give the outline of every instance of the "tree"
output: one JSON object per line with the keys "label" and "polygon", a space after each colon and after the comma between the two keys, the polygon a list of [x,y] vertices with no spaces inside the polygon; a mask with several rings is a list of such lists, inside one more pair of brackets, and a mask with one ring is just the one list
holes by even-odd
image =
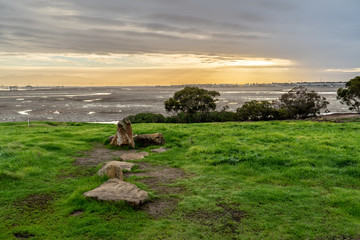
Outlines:
{"label": "tree", "polygon": [[188,86],[183,89],[174,93],[173,97],[170,98],[164,102],[166,111],[168,112],[172,112],[176,113],[180,112],[184,112],[186,116],[192,115],[198,112],[202,113],[212,111],[216,109],[216,103],[217,99],[213,99],[221,94],[216,91],[211,91],[203,89],[196,87],[190,87]]}
{"label": "tree", "polygon": [[254,100],[249,102],[245,102],[241,107],[237,109],[237,118],[240,120],[245,121],[249,120],[252,121],[267,120],[274,119],[278,116],[277,111],[272,103],[268,101],[260,101]]}
{"label": "tree", "polygon": [[280,98],[280,106],[287,111],[288,116],[291,118],[305,118],[309,116],[314,116],[320,113],[321,110],[326,108],[329,103],[325,98],[319,95],[314,90],[310,91],[304,87],[296,87],[292,89],[287,93],[283,94]]}
{"label": "tree", "polygon": [[337,99],[343,104],[347,104],[345,105],[349,106],[349,110],[354,111],[360,113],[360,76],[358,76],[346,83],[345,88],[339,88],[337,92]]}

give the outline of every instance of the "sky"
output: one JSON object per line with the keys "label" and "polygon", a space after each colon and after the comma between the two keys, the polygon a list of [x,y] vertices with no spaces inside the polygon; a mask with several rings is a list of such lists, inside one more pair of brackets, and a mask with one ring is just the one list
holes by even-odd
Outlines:
{"label": "sky", "polygon": [[311,81],[346,81],[360,74],[360,0],[354,0],[191,0],[68,0],[64,1],[36,0],[0,0],[0,85],[72,85],[88,86],[111,85],[157,85],[223,83],[233,84]]}

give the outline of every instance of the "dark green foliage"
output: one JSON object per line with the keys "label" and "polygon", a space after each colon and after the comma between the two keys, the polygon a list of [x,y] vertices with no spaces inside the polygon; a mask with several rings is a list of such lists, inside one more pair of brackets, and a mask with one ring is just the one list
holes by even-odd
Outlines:
{"label": "dark green foliage", "polygon": [[271,102],[267,101],[260,101],[255,100],[248,102],[244,103],[242,107],[237,109],[237,116],[238,120],[244,121],[248,121],[248,120],[252,121],[267,120],[277,119],[279,114],[277,110]]}
{"label": "dark green foliage", "polygon": [[202,113],[212,111],[216,109],[216,101],[215,97],[220,96],[219,92],[215,91],[211,91],[203,89],[196,87],[190,87],[188,86],[183,89],[174,93],[174,96],[170,98],[164,102],[165,106],[165,110],[168,112],[175,112],[173,113],[183,112],[187,115],[191,115],[200,112]]}
{"label": "dark green foliage", "polygon": [[165,118],[162,114],[148,113],[141,113],[134,115],[130,115],[128,116],[129,120],[133,123],[163,123],[167,120]]}
{"label": "dark green foliage", "polygon": [[354,111],[360,113],[360,76],[358,76],[346,83],[346,87],[344,88],[339,88],[337,92],[337,99],[343,104],[347,104],[345,105],[349,106],[349,110]]}
{"label": "dark green foliage", "polygon": [[326,108],[329,103],[325,98],[319,95],[314,91],[310,91],[304,87],[296,87],[292,89],[287,93],[283,94],[280,98],[281,109],[282,108],[286,110],[289,118],[295,118],[293,119],[299,118],[303,119],[309,116],[314,116],[320,113],[321,110]]}
{"label": "dark green foliage", "polygon": [[211,111],[213,112],[201,113],[199,112],[191,115],[181,112],[173,116],[164,117],[163,115],[159,114],[145,113],[141,113],[136,115],[132,115],[128,116],[128,117],[132,123],[187,123],[210,122],[220,122],[237,121],[237,116],[235,112],[225,111]]}

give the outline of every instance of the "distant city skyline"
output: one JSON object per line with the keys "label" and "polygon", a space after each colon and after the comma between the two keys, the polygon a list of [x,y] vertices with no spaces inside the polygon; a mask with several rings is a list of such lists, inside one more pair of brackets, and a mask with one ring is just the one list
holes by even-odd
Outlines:
{"label": "distant city skyline", "polygon": [[360,1],[354,0],[320,0],[306,1],[284,0],[228,0],[224,1],[208,0],[189,0],[167,1],[162,0],[104,1],[86,0],[66,1],[33,0],[30,5],[26,0],[0,1],[0,85],[61,85],[66,86],[163,85],[224,83],[229,84],[317,81],[346,81],[360,74],[360,17],[358,13]]}

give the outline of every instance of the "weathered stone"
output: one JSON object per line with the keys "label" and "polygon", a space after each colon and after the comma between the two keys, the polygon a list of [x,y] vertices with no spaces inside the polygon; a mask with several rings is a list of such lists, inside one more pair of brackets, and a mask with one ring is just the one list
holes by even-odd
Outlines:
{"label": "weathered stone", "polygon": [[104,176],[105,175],[109,177],[110,178],[117,178],[121,180],[123,180],[123,175],[122,170],[124,170],[131,171],[132,167],[136,165],[133,163],[118,161],[110,161],[106,163],[102,166],[102,168],[96,173],[100,176]]}
{"label": "weathered stone", "polygon": [[152,134],[147,134],[135,135],[134,137],[134,141],[138,144],[145,147],[147,146],[154,145],[161,145],[165,144],[165,140],[162,134],[160,133],[156,133]]}
{"label": "weathered stone", "polygon": [[106,176],[109,178],[117,178],[121,180],[123,180],[123,174],[121,164],[119,164],[119,161],[109,161],[111,162],[107,162],[97,173],[97,175],[102,176]]}
{"label": "weathered stone", "polygon": [[158,153],[162,153],[168,150],[167,148],[161,147],[159,148],[150,150],[152,151],[150,152]]}
{"label": "weathered stone", "polygon": [[147,152],[130,152],[132,153],[127,153],[120,156],[120,159],[124,161],[127,161],[139,159],[143,159],[144,157],[149,155],[149,153]]}
{"label": "weathered stone", "polygon": [[110,143],[110,145],[117,146],[128,146],[134,148],[135,148],[134,140],[133,137],[133,133],[130,120],[128,118],[124,118],[124,119],[118,122],[117,127],[117,132],[115,136],[112,139]]}
{"label": "weathered stone", "polygon": [[119,164],[123,170],[131,171],[132,167],[136,166],[135,165],[134,163],[125,162],[121,161],[117,161],[117,164]]}
{"label": "weathered stone", "polygon": [[127,201],[130,205],[135,206],[140,205],[148,199],[148,195],[147,192],[142,190],[138,188],[134,184],[122,181],[116,178],[112,178],[98,187],[94,189],[83,194],[85,197],[94,198],[98,200],[109,201]]}

